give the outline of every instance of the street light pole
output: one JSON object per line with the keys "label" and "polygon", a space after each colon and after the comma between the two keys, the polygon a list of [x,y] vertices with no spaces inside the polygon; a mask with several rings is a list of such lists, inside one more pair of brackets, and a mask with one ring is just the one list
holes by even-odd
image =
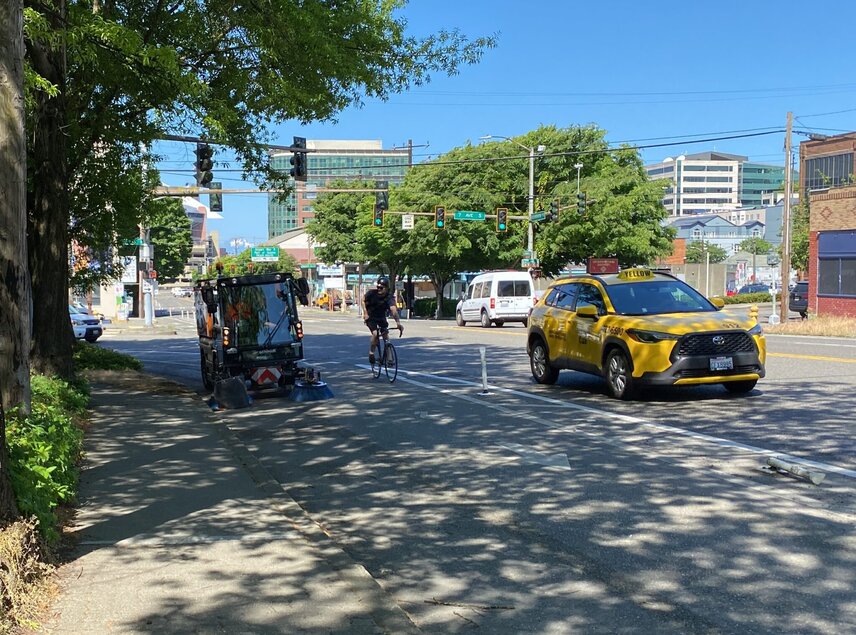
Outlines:
{"label": "street light pole", "polygon": [[527,249],[529,260],[533,260],[537,257],[534,251],[534,226],[532,220],[532,216],[534,212],[534,168],[536,152],[541,153],[545,151],[545,146],[541,145],[534,147],[526,146],[508,137],[499,135],[484,135],[479,138],[483,140],[494,139],[502,139],[510,142],[528,151],[529,157],[528,207]]}
{"label": "street light pole", "polygon": [[583,164],[579,163],[575,163],[574,167],[577,171],[577,184],[576,193],[579,194],[580,192],[580,172],[583,166]]}

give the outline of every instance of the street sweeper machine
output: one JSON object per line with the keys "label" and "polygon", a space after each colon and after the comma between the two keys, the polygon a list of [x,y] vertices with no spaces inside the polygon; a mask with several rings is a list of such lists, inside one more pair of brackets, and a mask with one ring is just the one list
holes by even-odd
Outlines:
{"label": "street sweeper machine", "polygon": [[288,389],[318,382],[319,377],[313,370],[297,365],[304,358],[302,325],[298,313],[298,303],[308,305],[309,286],[304,278],[295,278],[289,273],[268,273],[256,275],[221,276],[198,281],[194,288],[194,301],[200,352],[202,381],[207,390],[214,390],[218,383],[240,379],[248,390]]}

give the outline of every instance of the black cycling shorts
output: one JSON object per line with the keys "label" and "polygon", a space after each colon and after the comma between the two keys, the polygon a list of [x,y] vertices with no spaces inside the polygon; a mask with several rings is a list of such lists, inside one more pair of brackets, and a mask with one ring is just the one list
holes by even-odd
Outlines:
{"label": "black cycling shorts", "polygon": [[365,323],[371,332],[377,331],[382,332],[389,329],[389,325],[386,318],[378,319],[372,318],[368,318]]}

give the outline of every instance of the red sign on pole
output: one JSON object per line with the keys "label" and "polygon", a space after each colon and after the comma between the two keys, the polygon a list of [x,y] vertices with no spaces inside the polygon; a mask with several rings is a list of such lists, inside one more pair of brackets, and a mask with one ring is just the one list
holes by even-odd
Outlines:
{"label": "red sign on pole", "polygon": [[587,272],[591,274],[613,274],[619,272],[619,263],[617,258],[589,258],[587,264]]}

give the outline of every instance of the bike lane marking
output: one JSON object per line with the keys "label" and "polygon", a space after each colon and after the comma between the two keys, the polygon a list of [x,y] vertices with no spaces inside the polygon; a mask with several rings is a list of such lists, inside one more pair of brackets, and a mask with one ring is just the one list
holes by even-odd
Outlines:
{"label": "bike lane marking", "polygon": [[[856,470],[751,445],[723,438],[653,422],[637,417],[623,415],[563,401],[514,389],[505,388],[488,384],[488,390],[546,403],[550,405],[573,409],[609,419],[637,424],[643,427],[679,435],[721,447],[742,450],[753,454],[774,456],[783,460],[837,474],[856,480]],[[398,380],[417,386],[442,393],[514,416],[522,417],[556,429],[568,429],[567,425],[553,424],[536,415],[514,411],[503,405],[492,404],[483,399],[457,393],[423,381],[419,381],[403,375],[409,375],[443,381],[454,384],[478,388],[483,384],[465,380],[399,369]],[[368,365],[357,364],[361,368],[370,369]],[[576,426],[571,431],[582,432]]]}

